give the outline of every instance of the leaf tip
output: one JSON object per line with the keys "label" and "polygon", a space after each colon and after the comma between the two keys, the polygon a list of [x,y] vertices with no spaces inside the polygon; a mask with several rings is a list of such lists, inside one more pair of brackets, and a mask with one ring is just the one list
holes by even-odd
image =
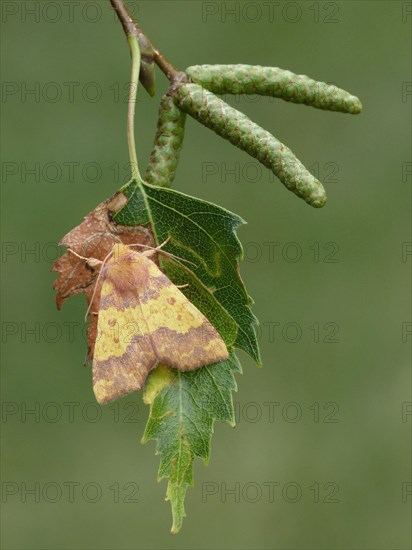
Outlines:
{"label": "leaf tip", "polygon": [[184,507],[184,502],[185,494],[187,489],[187,485],[185,484],[178,486],[173,485],[169,482],[167,490],[166,499],[170,501],[171,504],[173,521],[170,533],[174,535],[178,533],[181,529],[183,523],[183,519],[187,516],[186,515]]}

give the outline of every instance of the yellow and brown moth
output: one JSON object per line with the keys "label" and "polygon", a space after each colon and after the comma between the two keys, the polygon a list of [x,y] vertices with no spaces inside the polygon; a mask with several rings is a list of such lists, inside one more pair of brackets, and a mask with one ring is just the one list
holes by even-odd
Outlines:
{"label": "yellow and brown moth", "polygon": [[161,363],[183,371],[189,370],[227,359],[228,353],[226,346],[220,335],[206,318],[169,279],[150,258],[159,248],[138,252],[123,244],[115,244],[109,259],[101,264],[100,285],[96,284],[96,289],[100,288],[97,337],[94,350],[93,367],[93,388],[97,401],[101,404],[141,388],[151,370]]}

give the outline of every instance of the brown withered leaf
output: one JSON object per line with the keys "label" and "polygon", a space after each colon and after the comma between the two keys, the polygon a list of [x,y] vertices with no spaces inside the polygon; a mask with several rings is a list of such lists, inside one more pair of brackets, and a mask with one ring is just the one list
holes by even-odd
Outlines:
{"label": "brown withered leaf", "polygon": [[[116,243],[131,244],[140,244],[155,247],[155,240],[150,229],[143,226],[123,226],[112,222],[112,213],[122,208],[127,203],[127,198],[121,193],[117,193],[110,198],[100,204],[86,216],[81,224],[74,228],[63,237],[59,244],[65,246],[85,258],[93,258],[103,261]],[[51,270],[60,273],[53,286],[56,291],[56,303],[59,310],[67,299],[78,294],[84,293],[90,309],[90,320],[87,331],[88,343],[88,351],[86,361],[91,361],[93,357],[94,346],[97,334],[97,326],[99,306],[100,289],[95,287],[99,272],[99,268],[92,267],[84,260],[67,251],[64,255],[55,262]]]}

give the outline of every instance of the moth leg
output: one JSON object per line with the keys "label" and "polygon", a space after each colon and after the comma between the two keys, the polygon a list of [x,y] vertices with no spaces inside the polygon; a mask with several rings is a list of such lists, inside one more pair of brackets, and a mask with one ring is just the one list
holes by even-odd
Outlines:
{"label": "moth leg", "polygon": [[[162,243],[156,247],[155,248],[151,248],[141,253],[143,256],[147,256],[147,257],[152,255],[156,252],[161,250],[169,241],[171,238],[170,234],[167,239]],[[162,252],[165,254],[168,254],[164,252]]]}
{"label": "moth leg", "polygon": [[69,252],[70,252],[74,255],[80,259],[84,260],[92,267],[99,265],[101,265],[103,262],[95,258],[88,258],[80,255],[73,250],[69,248],[68,251]]}

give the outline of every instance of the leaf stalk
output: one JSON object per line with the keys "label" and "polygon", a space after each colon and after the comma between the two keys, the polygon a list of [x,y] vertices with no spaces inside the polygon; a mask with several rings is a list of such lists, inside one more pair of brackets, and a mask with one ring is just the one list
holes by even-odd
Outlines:
{"label": "leaf stalk", "polygon": [[129,35],[127,36],[131,54],[132,64],[130,86],[128,107],[127,124],[127,133],[129,154],[133,179],[141,180],[140,172],[139,172],[137,155],[136,151],[134,122],[135,118],[135,109],[139,80],[141,56],[138,37],[135,35]]}

